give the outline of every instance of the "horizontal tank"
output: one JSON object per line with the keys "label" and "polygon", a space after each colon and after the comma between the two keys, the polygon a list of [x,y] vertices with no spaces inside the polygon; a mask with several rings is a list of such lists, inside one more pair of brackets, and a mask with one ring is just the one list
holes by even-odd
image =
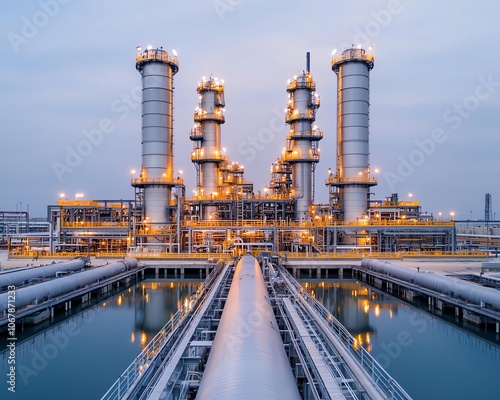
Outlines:
{"label": "horizontal tank", "polygon": [[362,261],[362,266],[371,270],[389,275],[395,278],[403,280],[451,297],[480,305],[482,302],[492,306],[493,309],[500,311],[500,292],[495,289],[485,287],[455,278],[422,271],[417,271],[410,268],[386,262],[370,259],[366,259]]}
{"label": "horizontal tank", "polygon": [[[108,278],[121,272],[122,271],[137,267],[138,263],[136,259],[126,259],[105,266],[95,267],[85,271],[71,275],[53,279],[49,281],[33,285],[16,290],[15,301],[15,308],[19,309],[31,304],[37,304],[45,300],[54,298],[61,295],[72,291],[78,288],[82,288],[94,282]],[[0,311],[3,315],[8,307],[8,294],[3,292],[0,296]]]}
{"label": "horizontal tank", "polygon": [[85,260],[73,260],[71,261],[63,262],[51,264],[44,266],[20,270],[8,270],[0,275],[0,288],[3,288],[12,285],[18,286],[23,283],[36,279],[55,277],[59,273],[64,273],[77,271],[83,269],[85,265]]}

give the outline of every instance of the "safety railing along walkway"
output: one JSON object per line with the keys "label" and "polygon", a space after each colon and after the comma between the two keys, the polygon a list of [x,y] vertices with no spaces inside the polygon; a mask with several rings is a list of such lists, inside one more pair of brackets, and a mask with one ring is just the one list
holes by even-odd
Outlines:
{"label": "safety railing along walkway", "polygon": [[349,354],[359,365],[378,387],[381,392],[385,395],[387,399],[396,400],[409,400],[411,398],[405,391],[372,356],[363,346],[359,345],[357,341],[343,325],[318,301],[309,294],[307,290],[303,289],[300,285],[284,268],[280,267],[279,270],[288,288],[292,291],[294,296],[302,299],[313,308],[316,313],[320,316],[325,324],[331,329],[331,333],[340,341]]}
{"label": "safety railing along walkway", "polygon": [[190,314],[190,310],[197,308],[202,304],[205,297],[212,287],[216,279],[224,269],[221,267],[213,270],[204,282],[200,284],[196,292],[192,297],[190,302],[185,306],[183,305],[146,346],[142,351],[129,366],[120,376],[100,400],[119,400],[135,385],[140,377],[147,371],[154,359],[159,353],[173,338],[173,334],[181,325]]}

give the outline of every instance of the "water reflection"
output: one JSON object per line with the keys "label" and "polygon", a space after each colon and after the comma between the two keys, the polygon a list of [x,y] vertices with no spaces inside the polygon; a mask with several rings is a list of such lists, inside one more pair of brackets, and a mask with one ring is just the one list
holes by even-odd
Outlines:
{"label": "water reflection", "polygon": [[[355,346],[364,346],[373,356],[403,387],[415,399],[441,399],[445,398],[462,399],[497,399],[500,388],[498,380],[500,373],[500,336],[482,331],[480,327],[471,327],[451,317],[446,320],[429,312],[406,304],[398,299],[354,281],[331,281],[329,282],[303,282],[302,287],[306,289],[332,313],[351,333],[356,340]],[[481,382],[480,387],[469,382]],[[456,379],[465,375],[468,379]]]}
{"label": "water reflection", "polygon": [[[15,397],[19,399],[49,398],[54,399],[70,398],[74,400],[100,398],[118,377],[179,308],[195,292],[199,282],[144,281],[111,296],[94,298],[92,305],[88,304],[78,306],[74,304],[72,309],[62,314],[58,314],[54,319],[35,326],[17,326],[16,361],[17,381]],[[6,346],[0,350],[3,371],[9,368]],[[1,332],[0,341],[6,343],[6,332]],[[85,371],[84,375],[74,373],[78,371]],[[97,359],[100,368],[95,368]]]}
{"label": "water reflection", "polygon": [[136,286],[136,294],[134,303],[135,311],[135,328],[130,339],[135,341],[135,337],[140,337],[140,343],[143,348],[162,328],[182,306],[189,304],[190,296],[194,294],[198,286],[198,283],[192,282],[151,282],[145,281]]}

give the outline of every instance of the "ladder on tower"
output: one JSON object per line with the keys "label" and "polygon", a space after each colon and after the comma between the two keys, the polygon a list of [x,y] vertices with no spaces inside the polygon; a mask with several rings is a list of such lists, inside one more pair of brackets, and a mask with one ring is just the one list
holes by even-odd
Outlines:
{"label": "ladder on tower", "polygon": [[244,215],[244,211],[243,200],[239,199],[237,200],[236,201],[236,212],[237,220],[243,220]]}

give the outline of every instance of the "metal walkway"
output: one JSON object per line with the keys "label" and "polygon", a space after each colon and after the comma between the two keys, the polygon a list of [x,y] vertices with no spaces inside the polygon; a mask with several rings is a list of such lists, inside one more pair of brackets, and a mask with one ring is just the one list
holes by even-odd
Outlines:
{"label": "metal walkway", "polygon": [[[296,280],[283,268],[266,263],[263,267],[269,298],[301,398],[305,400],[316,399],[411,399],[408,395],[330,313],[304,290]],[[190,306],[179,311],[165,326],[107,392],[101,400],[122,399],[191,399],[196,396],[230,288],[234,271],[231,263],[227,263],[212,272],[193,297]]]}

